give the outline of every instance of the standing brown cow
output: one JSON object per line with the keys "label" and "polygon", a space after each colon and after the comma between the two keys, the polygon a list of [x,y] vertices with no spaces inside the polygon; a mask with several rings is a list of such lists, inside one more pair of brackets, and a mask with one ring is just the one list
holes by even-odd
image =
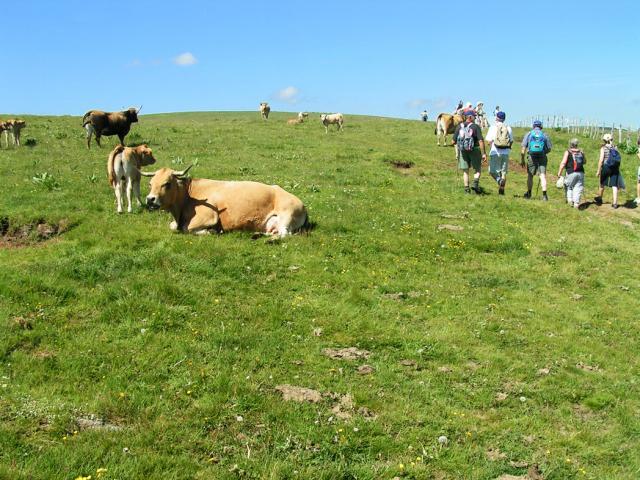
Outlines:
{"label": "standing brown cow", "polygon": [[124,145],[124,138],[130,132],[131,123],[137,123],[141,107],[137,109],[133,108],[120,112],[105,112],[97,110],[89,110],[83,117],[83,126],[87,133],[87,148],[90,148],[92,134],[95,133],[96,138],[96,142],[100,148],[100,138],[102,135],[107,136],[118,135],[121,145]]}
{"label": "standing brown cow", "polygon": [[437,116],[436,122],[436,127],[434,132],[437,136],[437,143],[440,147],[440,138],[442,134],[444,137],[444,146],[448,145],[446,144],[447,134],[453,134],[457,125],[464,122],[464,118],[460,115],[454,115],[442,113]]}

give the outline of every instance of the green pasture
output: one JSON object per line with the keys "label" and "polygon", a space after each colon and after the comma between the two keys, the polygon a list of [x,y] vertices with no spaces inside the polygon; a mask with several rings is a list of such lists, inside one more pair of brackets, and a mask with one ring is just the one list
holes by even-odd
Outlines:
{"label": "green pasture", "polygon": [[[167,213],[136,208],[133,214],[116,214],[114,195],[106,179],[106,159],[118,137],[103,138],[103,148],[86,149],[80,117],[27,117],[21,148],[0,149],[0,394],[0,478],[13,479],[235,479],[495,479],[506,474],[525,479],[640,479],[640,336],[639,217],[631,202],[613,211],[610,190],[605,192],[605,204],[578,211],[568,206],[550,178],[549,202],[522,199],[526,176],[513,162],[504,198],[485,171],[481,182],[486,195],[464,195],[451,148],[437,147],[432,122],[345,115],[344,132],[325,131],[314,113],[304,125],[285,125],[294,114],[274,112],[265,123],[257,112],[144,114],[126,139],[129,144],[148,142],[160,166],[181,170],[194,163],[191,176],[278,184],[304,200],[315,229],[280,241],[252,240],[250,232],[200,236],[171,233]],[[582,139],[587,158],[587,202],[595,196],[598,141]],[[318,403],[286,401],[276,387],[283,384],[314,389],[323,395]],[[621,195],[621,205],[634,198],[638,157],[624,154],[622,167],[629,190]],[[344,346],[368,351],[371,356],[354,360],[329,359],[322,350]],[[548,170],[554,174],[569,137],[565,132],[548,131],[555,145]],[[60,227],[61,234],[43,242],[32,226],[43,222]],[[395,168],[393,162],[410,162],[411,168]],[[366,363],[371,372],[357,372]]]}

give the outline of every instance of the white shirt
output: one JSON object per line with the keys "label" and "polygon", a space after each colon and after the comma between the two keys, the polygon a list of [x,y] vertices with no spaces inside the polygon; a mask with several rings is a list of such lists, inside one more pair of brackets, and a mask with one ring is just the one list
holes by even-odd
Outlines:
{"label": "white shirt", "polygon": [[[509,154],[511,150],[510,148],[497,148],[493,142],[495,141],[497,132],[497,125],[493,123],[490,127],[485,137],[485,141],[491,143],[490,155],[500,155]],[[514,139],[511,127],[507,125],[507,129],[509,137],[513,144]]]}

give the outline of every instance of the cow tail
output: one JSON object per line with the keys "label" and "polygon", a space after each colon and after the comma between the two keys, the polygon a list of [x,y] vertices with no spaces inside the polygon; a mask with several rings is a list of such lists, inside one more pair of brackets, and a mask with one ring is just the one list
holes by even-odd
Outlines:
{"label": "cow tail", "polygon": [[436,119],[434,131],[434,134],[437,135],[438,133],[438,125],[440,121],[442,114],[439,114],[437,118]]}
{"label": "cow tail", "polygon": [[116,185],[115,170],[114,166],[115,160],[116,155],[122,152],[125,148],[121,145],[117,145],[111,153],[109,154],[107,166],[108,180],[109,183],[114,189]]}

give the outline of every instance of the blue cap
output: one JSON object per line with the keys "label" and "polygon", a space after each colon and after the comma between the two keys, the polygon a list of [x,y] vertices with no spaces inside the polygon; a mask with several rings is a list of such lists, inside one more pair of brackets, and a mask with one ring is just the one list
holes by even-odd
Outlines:
{"label": "blue cap", "polygon": [[496,117],[501,120],[504,121],[506,117],[506,114],[504,112],[500,111],[496,113]]}
{"label": "blue cap", "polygon": [[465,110],[463,113],[463,115],[467,117],[470,116],[475,117],[476,115],[476,113],[472,110]]}
{"label": "blue cap", "polygon": [[533,125],[534,128],[539,127],[537,128],[542,128],[542,124],[543,125],[541,120],[534,120]]}

